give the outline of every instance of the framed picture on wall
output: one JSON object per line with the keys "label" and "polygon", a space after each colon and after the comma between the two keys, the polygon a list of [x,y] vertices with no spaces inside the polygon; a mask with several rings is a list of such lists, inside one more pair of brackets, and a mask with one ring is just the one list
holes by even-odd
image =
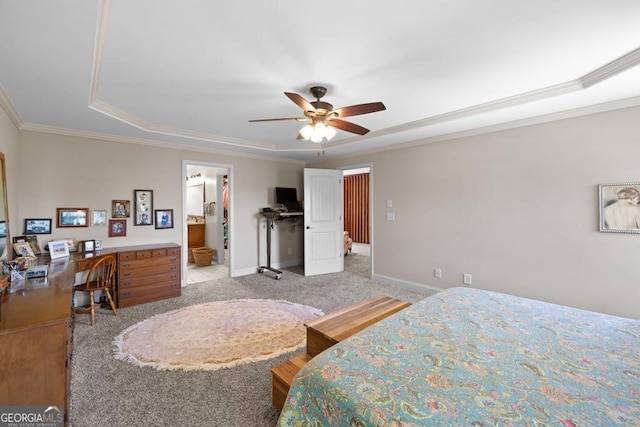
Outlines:
{"label": "framed picture on wall", "polygon": [[112,218],[130,218],[130,200],[112,200]]}
{"label": "framed picture on wall", "polygon": [[108,237],[122,237],[126,236],[126,220],[118,219],[110,219],[109,222],[109,226]]}
{"label": "framed picture on wall", "polygon": [[92,221],[91,225],[94,226],[106,226],[107,222],[107,210],[93,210],[92,213]]}
{"label": "framed picture on wall", "polygon": [[632,233],[640,233],[640,182],[627,182],[629,183],[599,184],[600,231],[605,232]]}
{"label": "framed picture on wall", "polygon": [[57,208],[57,228],[70,227],[88,227],[89,213],[89,208]]}
{"label": "framed picture on wall", "polygon": [[173,228],[173,209],[163,209],[161,210],[155,210],[155,229],[164,229]]}
{"label": "framed picture on wall", "polygon": [[36,219],[30,218],[25,219],[24,234],[51,234],[51,227],[52,221],[50,218],[46,219],[42,219],[40,218]]}
{"label": "framed picture on wall", "polygon": [[134,190],[134,226],[143,225],[153,225],[153,190]]}

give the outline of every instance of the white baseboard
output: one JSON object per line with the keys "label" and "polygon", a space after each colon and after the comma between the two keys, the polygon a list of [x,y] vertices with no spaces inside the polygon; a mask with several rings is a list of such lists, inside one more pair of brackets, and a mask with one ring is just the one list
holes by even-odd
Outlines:
{"label": "white baseboard", "polygon": [[392,277],[376,274],[374,274],[372,278],[373,281],[385,284],[401,287],[406,289],[422,291],[429,291],[432,295],[442,291],[445,289],[427,285],[403,280]]}

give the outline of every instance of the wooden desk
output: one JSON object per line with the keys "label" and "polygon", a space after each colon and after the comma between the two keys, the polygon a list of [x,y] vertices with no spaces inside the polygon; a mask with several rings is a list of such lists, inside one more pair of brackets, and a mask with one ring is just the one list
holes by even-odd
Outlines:
{"label": "wooden desk", "polygon": [[181,295],[181,246],[173,243],[162,243],[142,245],[107,248],[91,253],[76,253],[74,256],[76,273],[90,269],[97,256],[111,253],[116,255],[118,262],[115,286],[113,294],[118,308],[154,301],[161,299],[176,297]]}
{"label": "wooden desk", "polygon": [[48,256],[40,256],[39,264],[49,264],[49,272],[47,278],[28,279],[24,281],[24,287],[16,292],[17,282],[13,283],[11,293],[2,296],[2,316],[0,320],[0,405],[49,405],[64,409],[65,425],[68,422],[73,328],[72,301],[75,267],[73,260],[67,259],[51,262]]}

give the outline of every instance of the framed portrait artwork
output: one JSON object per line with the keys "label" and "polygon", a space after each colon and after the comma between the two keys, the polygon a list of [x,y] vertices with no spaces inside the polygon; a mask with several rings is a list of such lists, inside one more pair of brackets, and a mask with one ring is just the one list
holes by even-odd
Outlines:
{"label": "framed portrait artwork", "polygon": [[56,259],[69,256],[69,251],[68,242],[65,240],[60,240],[56,241],[49,241],[48,246],[51,259]]}
{"label": "framed portrait artwork", "polygon": [[107,222],[107,210],[93,210],[92,213],[92,220],[91,225],[94,226],[106,226]]}
{"label": "framed portrait artwork", "polygon": [[134,190],[134,225],[153,225],[153,190]]}
{"label": "framed portrait artwork", "polygon": [[57,228],[72,227],[88,227],[89,215],[89,208],[57,208]]}
{"label": "framed portrait artwork", "polygon": [[112,200],[112,218],[130,218],[130,200]]}
{"label": "framed portrait artwork", "polygon": [[32,218],[28,218],[23,221],[25,221],[24,230],[24,234],[51,234],[51,227],[52,221],[50,218],[46,219],[39,218],[37,219]]}
{"label": "framed portrait artwork", "polygon": [[164,229],[173,228],[173,209],[163,209],[161,210],[155,210],[155,229]]}
{"label": "framed portrait artwork", "polygon": [[640,233],[640,182],[628,182],[630,183],[599,184],[600,231],[605,232],[632,233]]}
{"label": "framed portrait artwork", "polygon": [[126,236],[126,220],[118,219],[109,219],[109,224],[108,237],[122,237]]}

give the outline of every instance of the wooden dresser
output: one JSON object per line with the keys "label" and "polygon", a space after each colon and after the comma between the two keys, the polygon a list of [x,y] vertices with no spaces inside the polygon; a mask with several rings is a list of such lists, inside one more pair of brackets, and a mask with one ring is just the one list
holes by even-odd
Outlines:
{"label": "wooden dresser", "polygon": [[[15,283],[12,293],[2,296],[2,311],[0,321],[0,405],[38,405],[55,406],[64,411],[65,426],[68,422],[70,389],[73,325],[72,300],[75,268],[73,260],[62,260],[51,263],[47,279],[27,279],[22,289],[16,290]],[[50,262],[48,256],[41,256],[39,264],[46,264]]]}
{"label": "wooden dresser", "polygon": [[125,307],[162,299],[176,297],[181,295],[181,245],[172,244],[159,244],[125,247],[117,248],[118,268],[117,288],[115,293],[118,307]]}

